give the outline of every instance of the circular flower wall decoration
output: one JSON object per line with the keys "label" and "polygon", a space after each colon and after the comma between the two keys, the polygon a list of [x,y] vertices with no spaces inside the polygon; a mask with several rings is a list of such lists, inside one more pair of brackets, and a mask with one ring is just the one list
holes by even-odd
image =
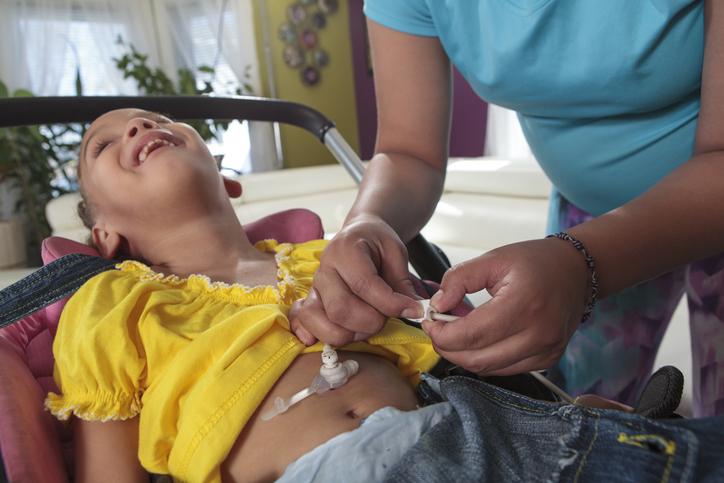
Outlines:
{"label": "circular flower wall decoration", "polygon": [[318,32],[326,27],[329,16],[333,15],[338,9],[338,0],[297,0],[287,7],[286,12],[287,21],[282,24],[278,30],[279,37],[285,44],[282,54],[283,60],[288,67],[299,71],[301,80],[305,85],[312,86],[317,84],[321,78],[320,70],[330,63],[329,54],[320,45]]}

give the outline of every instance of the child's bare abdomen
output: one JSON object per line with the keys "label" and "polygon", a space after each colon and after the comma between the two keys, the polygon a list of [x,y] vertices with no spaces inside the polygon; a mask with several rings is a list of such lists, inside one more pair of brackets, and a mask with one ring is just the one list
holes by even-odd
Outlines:
{"label": "child's bare abdomen", "polygon": [[223,481],[269,481],[278,478],[289,463],[338,434],[355,429],[361,424],[361,420],[382,407],[392,406],[402,410],[413,410],[418,406],[414,390],[408,381],[391,362],[377,356],[362,353],[340,352],[340,360],[355,359],[360,363],[359,372],[342,387],[322,394],[314,395],[291,407],[287,412],[267,421],[262,421],[259,415],[269,409],[276,396],[287,398],[309,384],[321,366],[319,354],[306,354],[298,357],[273,388],[240,435],[222,467]]}

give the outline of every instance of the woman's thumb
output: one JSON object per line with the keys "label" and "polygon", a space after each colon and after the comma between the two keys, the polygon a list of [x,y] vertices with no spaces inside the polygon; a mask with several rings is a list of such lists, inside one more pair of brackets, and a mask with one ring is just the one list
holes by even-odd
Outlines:
{"label": "woman's thumb", "polygon": [[476,292],[484,288],[484,281],[485,277],[480,276],[485,269],[480,257],[461,263],[450,268],[444,275],[440,285],[440,290],[431,298],[431,304],[436,311],[440,312],[448,312],[457,306],[467,294]]}
{"label": "woman's thumb", "polygon": [[414,300],[422,299],[419,295],[412,280],[408,277],[401,279],[396,281],[391,284],[392,289],[397,293],[404,295]]}
{"label": "woman's thumb", "polygon": [[[449,281],[446,283],[441,283],[440,289],[435,293],[431,299],[431,306],[435,311],[443,313],[450,311],[458,305],[462,301],[466,294],[462,285],[457,284],[453,281]],[[446,282],[444,278],[442,282]]]}

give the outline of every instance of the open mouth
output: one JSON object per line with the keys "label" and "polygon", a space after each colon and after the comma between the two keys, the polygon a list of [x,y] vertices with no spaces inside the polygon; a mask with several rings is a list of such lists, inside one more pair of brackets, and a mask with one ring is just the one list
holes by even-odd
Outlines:
{"label": "open mouth", "polygon": [[155,139],[144,145],[139,153],[138,158],[139,164],[141,164],[146,160],[150,153],[162,147],[167,146],[176,146],[176,144],[164,139]]}
{"label": "open mouth", "polygon": [[144,135],[135,146],[133,154],[133,159],[137,165],[143,164],[154,151],[165,147],[175,147],[183,144],[181,139],[171,133],[163,131],[152,131]]}

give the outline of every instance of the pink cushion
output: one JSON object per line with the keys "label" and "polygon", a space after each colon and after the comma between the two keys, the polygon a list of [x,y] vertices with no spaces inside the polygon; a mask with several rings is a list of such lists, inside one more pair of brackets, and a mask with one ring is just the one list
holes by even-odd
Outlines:
{"label": "pink cushion", "polygon": [[[66,467],[70,461],[72,441],[68,427],[60,423],[43,409],[44,396],[48,391],[57,390],[52,377],[54,361],[52,351],[52,342],[62,310],[67,300],[63,299],[11,325],[0,330],[0,448],[9,482],[45,482],[68,481]],[[298,243],[322,238],[324,234],[320,218],[313,212],[303,209],[293,209],[274,214],[244,226],[251,242],[272,238],[282,242]],[[99,256],[98,252],[92,247],[59,237],[50,237],[43,242],[41,251],[42,259],[46,264],[66,254],[77,253]]]}
{"label": "pink cushion", "polygon": [[64,427],[55,421],[51,414],[43,410],[44,389],[39,386],[23,359],[6,339],[0,339],[0,388],[0,444],[8,482],[61,482],[68,481],[63,446],[69,447],[69,439]]}

